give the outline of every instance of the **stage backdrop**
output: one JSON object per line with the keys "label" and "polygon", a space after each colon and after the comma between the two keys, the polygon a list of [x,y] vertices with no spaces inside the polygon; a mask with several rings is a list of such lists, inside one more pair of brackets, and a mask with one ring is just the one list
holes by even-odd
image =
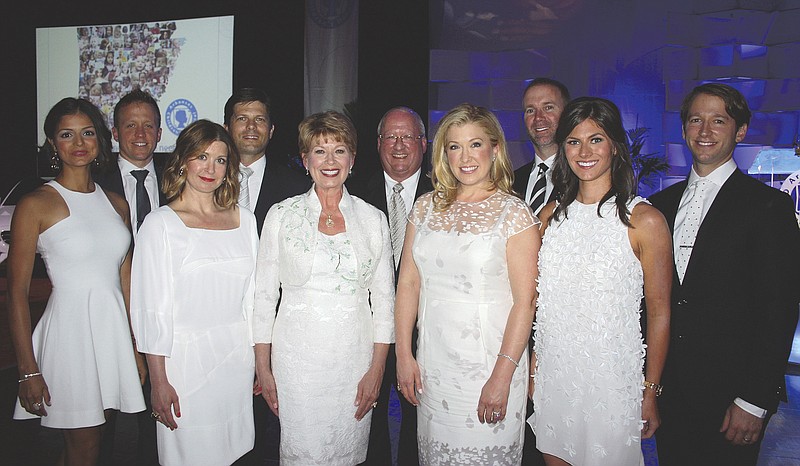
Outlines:
{"label": "stage backdrop", "polygon": [[[179,132],[193,121],[203,118],[222,123],[221,109],[232,91],[233,37],[233,15],[208,18],[83,26],[40,28],[36,30],[37,52],[37,100],[38,104],[37,145],[45,139],[42,129],[47,112],[59,100],[68,96],[87,98],[97,105],[107,117],[109,128],[113,126],[113,107],[122,96],[137,87],[147,91],[157,100],[162,114],[162,138],[156,152],[172,152]],[[115,140],[113,151],[119,150]]]}

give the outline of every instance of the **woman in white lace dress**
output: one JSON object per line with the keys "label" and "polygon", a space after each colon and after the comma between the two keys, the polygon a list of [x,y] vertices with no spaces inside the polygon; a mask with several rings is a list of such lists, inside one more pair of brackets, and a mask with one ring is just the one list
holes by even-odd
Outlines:
{"label": "woman in white lace dress", "polygon": [[[538,222],[528,206],[512,193],[513,175],[502,129],[494,114],[483,108],[463,103],[444,116],[433,141],[433,192],[419,197],[410,216],[403,249],[396,307],[398,389],[418,410],[419,461],[424,465],[466,464],[509,465],[521,463],[528,374],[527,347],[535,305],[536,259],[540,244]],[[411,352],[411,334],[416,321],[419,333],[416,360]]]}
{"label": "woman in white lace dress", "polygon": [[253,329],[256,346],[256,369],[263,396],[281,423],[280,458],[282,466],[299,465],[351,466],[366,460],[372,410],[376,405],[389,346],[394,340],[393,309],[393,260],[387,220],[382,212],[348,193],[343,184],[353,166],[357,142],[355,129],[347,117],[336,111],[310,115],[299,125],[299,144],[303,162],[314,182],[311,191],[275,204],[267,214],[261,236],[257,265],[256,306]]}
{"label": "woman in white lace dress", "polygon": [[[579,98],[568,104],[561,116],[556,136],[559,147],[553,169],[554,187],[562,196],[559,203],[549,203],[541,212],[543,239],[539,260],[539,298],[535,329],[533,398],[535,411],[532,418],[538,446],[548,465],[596,465],[635,466],[643,463],[640,438],[652,436],[660,423],[655,401],[667,350],[670,312],[669,301],[672,272],[671,236],[661,213],[635,194],[636,181],[618,108],[610,101],[597,98]],[[643,344],[640,326],[640,306],[643,294],[647,305],[647,347]],[[642,373],[646,353],[646,378]]]}

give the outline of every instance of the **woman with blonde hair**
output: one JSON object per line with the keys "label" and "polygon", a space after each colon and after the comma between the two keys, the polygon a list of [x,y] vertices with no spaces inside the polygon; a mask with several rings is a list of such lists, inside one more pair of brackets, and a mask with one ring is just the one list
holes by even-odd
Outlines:
{"label": "woman with blonde hair", "polygon": [[[521,464],[528,375],[527,343],[534,313],[537,257],[540,241],[538,222],[528,206],[512,193],[513,175],[502,128],[494,115],[484,108],[462,103],[441,119],[433,144],[433,192],[419,197],[409,217],[397,291],[396,312],[398,389],[418,410],[418,436],[420,464]],[[415,320],[420,334],[416,360],[411,352],[411,336]]]}
{"label": "woman with blonde hair", "polygon": [[207,120],[199,120],[184,128],[164,171],[163,184],[169,203],[148,214],[138,233],[133,263],[131,302],[132,321],[139,350],[147,355],[151,384],[152,416],[159,424],[157,432],[159,462],[164,465],[229,465],[254,447],[254,429],[252,413],[254,362],[250,324],[253,308],[255,260],[258,242],[254,214],[237,206],[239,187],[238,173],[239,157],[235,145],[223,127]]}

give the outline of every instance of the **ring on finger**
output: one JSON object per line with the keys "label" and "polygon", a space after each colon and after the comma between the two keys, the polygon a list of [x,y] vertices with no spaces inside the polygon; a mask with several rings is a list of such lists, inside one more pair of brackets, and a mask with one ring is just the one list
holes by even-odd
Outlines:
{"label": "ring on finger", "polygon": [[377,407],[378,405],[377,401],[376,401],[372,403],[372,407],[373,409]]}
{"label": "ring on finger", "polygon": [[151,411],[151,418],[157,421],[160,419],[160,414],[157,413],[153,411],[152,413]]}
{"label": "ring on finger", "polygon": [[400,384],[398,383],[396,387],[396,388],[398,392],[402,392],[402,388]]}
{"label": "ring on finger", "polygon": [[747,437],[746,437],[743,439],[745,443],[747,443],[751,442],[751,438]]}
{"label": "ring on finger", "polygon": [[36,402],[32,404],[32,407],[34,411],[37,411],[42,407],[41,403]]}

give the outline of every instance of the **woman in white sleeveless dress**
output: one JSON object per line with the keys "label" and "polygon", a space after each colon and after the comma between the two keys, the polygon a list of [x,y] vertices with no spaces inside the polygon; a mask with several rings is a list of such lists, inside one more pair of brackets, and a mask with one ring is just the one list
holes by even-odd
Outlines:
{"label": "woman in white sleeveless dress", "polygon": [[353,164],[357,145],[355,129],[347,116],[330,111],[309,116],[299,124],[299,146],[303,162],[315,184],[307,193],[286,199],[270,208],[263,226],[258,255],[256,301],[253,330],[255,342],[257,376],[265,399],[281,423],[280,460],[282,466],[351,466],[365,461],[373,408],[378,397],[389,346],[394,340],[393,313],[393,260],[387,219],[382,212],[358,198],[349,194],[344,183]]}
{"label": "woman in white sleeveless dress", "polygon": [[[484,108],[462,103],[442,118],[433,143],[433,192],[419,197],[409,217],[401,263],[396,310],[398,391],[418,408],[418,437],[420,465],[476,464],[485,465],[520,465],[522,455],[528,372],[527,346],[535,304],[536,260],[540,244],[538,221],[527,205],[512,193],[513,175],[502,129],[496,117]],[[411,334],[416,321],[419,333],[416,360],[411,351]]]}
{"label": "woman in white sleeveless dress", "polygon": [[152,417],[158,421],[157,442],[159,461],[161,465],[212,466],[231,464],[254,447],[254,430],[252,403],[254,360],[250,327],[253,305],[255,260],[257,240],[254,214],[237,206],[239,190],[239,157],[232,140],[223,127],[207,120],[199,120],[187,126],[180,134],[164,171],[164,192],[170,202],[148,214],[137,235],[133,264],[131,292],[131,316],[139,350],[147,354],[151,383]]}
{"label": "woman in white sleeveless dress", "polygon": [[[59,170],[55,179],[24,197],[16,207],[12,223],[12,237],[8,265],[8,292],[10,323],[20,376],[18,402],[14,415],[15,419],[41,418],[41,426],[62,429],[66,444],[62,460],[67,464],[93,464],[97,461],[102,426],[109,409],[132,413],[145,409],[141,386],[145,371],[143,360],[134,350],[125,302],[129,290],[130,266],[130,223],[127,202],[120,196],[103,190],[92,181],[91,167],[110,160],[110,133],[99,110],[86,100],[66,98],[55,105],[47,115],[44,126],[47,141],[41,149],[52,156],[54,168]],[[53,288],[44,313],[32,334],[28,292],[37,248],[44,260]]]}
{"label": "woman in white sleeveless dress", "polygon": [[[556,135],[559,146],[553,169],[554,187],[562,196],[559,202],[550,203],[541,211],[543,241],[539,259],[539,297],[535,329],[533,396],[535,410],[532,419],[538,447],[548,465],[595,465],[636,466],[644,463],[639,440],[652,436],[660,423],[655,398],[660,392],[660,379],[667,351],[670,312],[669,303],[672,272],[671,237],[662,214],[634,194],[636,185],[626,139],[618,108],[610,101],[598,98],[582,98],[573,100],[563,111]],[[643,294],[647,309],[647,346],[643,344],[640,326],[640,307]]]}

